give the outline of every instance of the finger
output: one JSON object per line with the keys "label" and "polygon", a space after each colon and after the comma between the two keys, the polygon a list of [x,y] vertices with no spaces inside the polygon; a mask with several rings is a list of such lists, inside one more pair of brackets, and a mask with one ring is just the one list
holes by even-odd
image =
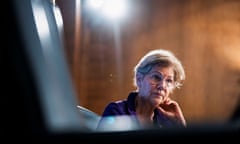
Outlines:
{"label": "finger", "polygon": [[171,99],[169,97],[165,97],[164,99],[164,103],[168,103]]}
{"label": "finger", "polygon": [[162,113],[166,113],[166,111],[160,106],[159,105],[158,110]]}
{"label": "finger", "polygon": [[171,99],[168,99],[168,102],[167,100],[165,104],[170,105],[177,105],[179,104],[175,101]]}

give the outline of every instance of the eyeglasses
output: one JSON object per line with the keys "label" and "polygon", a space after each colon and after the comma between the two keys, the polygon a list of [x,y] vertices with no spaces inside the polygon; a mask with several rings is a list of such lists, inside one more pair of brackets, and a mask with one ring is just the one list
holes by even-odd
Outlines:
{"label": "eyeglasses", "polygon": [[161,82],[165,82],[167,88],[171,88],[175,87],[175,83],[173,79],[174,78],[168,77],[164,78],[164,77],[163,75],[159,73],[153,72],[154,73],[149,73],[149,79],[151,84],[156,85],[160,84]]}

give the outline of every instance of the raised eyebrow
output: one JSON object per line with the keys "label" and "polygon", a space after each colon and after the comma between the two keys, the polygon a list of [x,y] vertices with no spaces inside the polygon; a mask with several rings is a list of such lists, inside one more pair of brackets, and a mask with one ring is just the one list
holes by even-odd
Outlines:
{"label": "raised eyebrow", "polygon": [[161,72],[157,71],[152,71],[152,73],[157,73],[161,75],[163,75]]}
{"label": "raised eyebrow", "polygon": [[[153,71],[152,73],[157,73],[161,75],[162,76],[164,76],[161,72],[157,71]],[[173,75],[169,75],[168,77],[167,75],[167,78],[174,79],[174,76]]]}
{"label": "raised eyebrow", "polygon": [[174,76],[169,76],[166,78],[174,79]]}

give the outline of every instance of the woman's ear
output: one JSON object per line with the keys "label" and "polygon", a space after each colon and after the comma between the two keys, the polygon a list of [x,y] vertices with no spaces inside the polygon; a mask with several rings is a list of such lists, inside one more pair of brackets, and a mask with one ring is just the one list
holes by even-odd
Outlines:
{"label": "woman's ear", "polygon": [[139,73],[137,73],[136,76],[136,83],[139,88],[141,85],[141,83],[143,79],[143,74]]}

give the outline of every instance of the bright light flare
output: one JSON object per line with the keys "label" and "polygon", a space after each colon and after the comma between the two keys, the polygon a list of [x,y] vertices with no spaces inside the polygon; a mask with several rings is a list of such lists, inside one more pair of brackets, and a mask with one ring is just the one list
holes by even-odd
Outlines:
{"label": "bright light flare", "polygon": [[104,0],[89,0],[88,3],[89,6],[94,9],[99,9],[103,4]]}
{"label": "bright light flare", "polygon": [[116,20],[116,19],[120,19],[121,18],[126,14],[127,8],[126,0],[90,0],[88,3],[89,6],[97,11],[97,13],[101,13],[104,16],[108,18]]}

